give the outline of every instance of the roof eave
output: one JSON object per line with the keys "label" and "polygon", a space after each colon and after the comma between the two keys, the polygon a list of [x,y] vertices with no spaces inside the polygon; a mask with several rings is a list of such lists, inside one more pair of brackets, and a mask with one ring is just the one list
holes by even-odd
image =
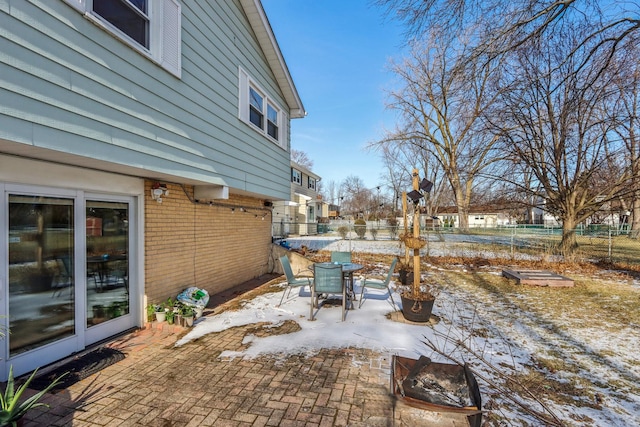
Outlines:
{"label": "roof eave", "polygon": [[256,35],[259,43],[276,78],[278,84],[282,91],[290,111],[290,118],[301,118],[306,116],[306,112],[289,71],[272,29],[260,0],[239,0],[251,25]]}

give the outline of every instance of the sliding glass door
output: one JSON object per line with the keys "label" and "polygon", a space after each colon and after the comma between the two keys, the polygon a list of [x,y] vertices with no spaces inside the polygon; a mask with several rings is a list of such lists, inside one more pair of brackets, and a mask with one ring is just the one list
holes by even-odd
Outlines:
{"label": "sliding glass door", "polygon": [[134,197],[117,195],[87,193],[77,190],[64,190],[41,187],[0,184],[0,198],[2,209],[0,213],[0,225],[7,231],[0,234],[0,335],[0,376],[5,376],[9,366],[13,366],[17,375],[58,360],[90,345],[137,326],[140,315],[140,288],[135,279],[134,247],[136,227],[136,205]]}
{"label": "sliding glass door", "polygon": [[75,334],[76,319],[75,312],[75,280],[73,271],[74,247],[74,200],[69,198],[9,194],[8,199],[8,247],[9,335],[9,357],[41,347],[47,344]]}
{"label": "sliding glass door", "polygon": [[114,202],[87,200],[86,205],[86,273],[87,327],[91,328],[104,322],[130,314],[129,271],[129,204],[122,202]]}

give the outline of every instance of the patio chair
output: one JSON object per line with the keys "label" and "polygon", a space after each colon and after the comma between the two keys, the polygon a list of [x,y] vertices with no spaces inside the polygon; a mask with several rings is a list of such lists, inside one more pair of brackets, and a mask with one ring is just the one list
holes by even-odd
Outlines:
{"label": "patio chair", "polygon": [[290,262],[287,256],[283,254],[283,256],[279,258],[280,262],[285,274],[287,282],[287,288],[283,294],[280,303],[278,304],[278,308],[282,303],[286,294],[290,294],[291,289],[295,287],[312,286],[312,277],[302,277],[304,276],[297,277],[293,273]]}
{"label": "patio chair", "polygon": [[363,278],[361,285],[361,294],[360,298],[359,309],[363,303],[363,299],[365,288],[371,288],[383,290],[387,290],[392,303],[396,310],[396,306],[392,296],[392,292],[390,288],[390,282],[399,258],[394,258],[394,259],[387,274],[385,279],[383,280],[372,278]]}
{"label": "patio chair", "polygon": [[311,291],[311,296],[310,315],[309,320],[314,321],[314,306],[320,308],[317,299],[320,294],[342,294],[342,321],[345,321],[345,316],[347,295],[342,268],[340,264],[326,263],[316,263],[314,266],[314,279]]}
{"label": "patio chair", "polygon": [[331,262],[346,263],[351,263],[351,252],[341,251],[332,251],[331,254]]}
{"label": "patio chair", "polygon": [[71,296],[73,289],[73,263],[71,257],[67,255],[63,255],[55,260],[58,267],[58,271],[52,282],[53,292],[53,297],[61,295],[63,288],[68,288]]}

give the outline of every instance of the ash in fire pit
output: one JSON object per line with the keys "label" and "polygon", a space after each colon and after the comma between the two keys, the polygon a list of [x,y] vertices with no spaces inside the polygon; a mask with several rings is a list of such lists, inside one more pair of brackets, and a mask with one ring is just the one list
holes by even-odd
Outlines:
{"label": "ash in fire pit", "polygon": [[392,393],[398,398],[399,408],[403,408],[405,404],[412,408],[417,408],[437,415],[439,422],[431,421],[428,425],[435,427],[458,425],[465,425],[471,427],[480,427],[482,423],[481,395],[477,382],[470,368],[465,365],[432,362],[428,357],[422,356],[418,360],[395,355],[392,359],[392,379],[391,383]]}
{"label": "ash in fire pit", "polygon": [[403,383],[403,388],[406,396],[441,405],[459,407],[469,407],[474,405],[471,398],[464,369],[450,369],[456,365],[433,364],[429,358],[422,355],[413,368],[409,373]]}

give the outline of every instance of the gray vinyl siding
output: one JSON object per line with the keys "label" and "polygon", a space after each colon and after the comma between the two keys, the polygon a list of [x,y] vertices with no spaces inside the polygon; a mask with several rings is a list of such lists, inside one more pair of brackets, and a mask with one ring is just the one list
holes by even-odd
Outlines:
{"label": "gray vinyl siding", "polygon": [[[242,66],[288,114],[288,108],[264,56],[238,2],[184,0],[182,4],[182,78],[178,79],[138,52],[81,16],[76,10],[59,0],[0,0],[0,139],[8,140],[148,170],[218,184],[274,198],[288,199],[290,188],[290,164],[287,141],[285,151],[238,118],[238,69]],[[282,126],[289,135],[288,120]]]}

